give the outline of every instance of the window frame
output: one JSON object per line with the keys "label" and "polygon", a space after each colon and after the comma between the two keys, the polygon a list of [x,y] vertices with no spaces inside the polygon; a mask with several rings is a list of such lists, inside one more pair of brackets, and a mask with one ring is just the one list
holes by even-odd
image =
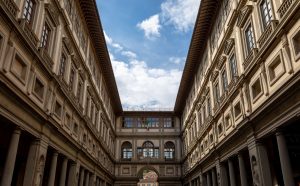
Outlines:
{"label": "window frame", "polygon": [[[24,0],[23,6],[22,17],[25,21],[27,25],[28,24],[31,28],[33,26],[34,20],[36,9],[37,4],[36,0]],[[32,5],[30,13],[27,6],[27,9],[26,6],[29,1],[32,2]],[[28,19],[28,15],[30,16]]]}

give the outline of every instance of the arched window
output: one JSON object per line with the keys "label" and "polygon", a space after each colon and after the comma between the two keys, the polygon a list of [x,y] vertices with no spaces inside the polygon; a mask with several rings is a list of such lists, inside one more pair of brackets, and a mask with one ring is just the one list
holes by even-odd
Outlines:
{"label": "arched window", "polygon": [[165,159],[171,160],[175,158],[175,147],[174,143],[169,141],[170,142],[166,142],[164,146],[164,155]]}
{"label": "arched window", "polygon": [[146,141],[143,145],[143,157],[153,157],[154,155],[154,144],[152,142],[148,141]]}
{"label": "arched window", "polygon": [[132,156],[132,144],[129,142],[127,141],[123,143],[121,147],[122,151],[122,159],[129,160],[131,160]]}

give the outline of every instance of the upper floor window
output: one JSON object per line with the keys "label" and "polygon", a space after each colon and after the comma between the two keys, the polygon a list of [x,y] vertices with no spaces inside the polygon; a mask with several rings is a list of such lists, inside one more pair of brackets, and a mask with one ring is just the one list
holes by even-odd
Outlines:
{"label": "upper floor window", "polygon": [[64,76],[66,63],[66,57],[64,53],[62,53],[60,61],[59,75],[62,76]]}
{"label": "upper floor window", "polygon": [[226,91],[228,86],[227,75],[226,71],[225,69],[222,73],[222,78],[223,88],[223,92],[225,92]]}
{"label": "upper floor window", "polygon": [[77,99],[78,97],[80,104],[82,102],[82,98],[83,86],[83,81],[81,77],[79,77],[78,80],[77,95]]}
{"label": "upper floor window", "polygon": [[47,25],[46,21],[43,27],[41,41],[41,47],[42,47],[47,49],[49,44],[49,40],[51,32],[51,30],[48,24]]}
{"label": "upper floor window", "polygon": [[229,64],[231,73],[231,78],[232,80],[236,77],[238,76],[237,66],[236,61],[234,53],[230,58],[229,60]]}
{"label": "upper floor window", "polygon": [[25,0],[25,4],[24,8],[23,17],[26,21],[28,24],[32,24],[32,18],[34,13],[35,3],[33,0]]}
{"label": "upper floor window", "polygon": [[215,97],[216,102],[219,102],[220,98],[219,84],[218,82],[217,82],[214,87],[214,91]]}
{"label": "upper floor window", "polygon": [[69,83],[70,89],[72,92],[74,85],[75,71],[73,66],[71,67],[70,76]]}
{"label": "upper floor window", "polygon": [[166,142],[164,146],[164,155],[165,159],[169,159],[168,160],[176,158],[175,157],[175,147],[174,143],[169,141],[170,142]]}
{"label": "upper floor window", "polygon": [[163,118],[163,122],[164,128],[169,128],[173,127],[173,122],[172,118]]}
{"label": "upper floor window", "polygon": [[122,151],[122,159],[129,160],[131,159],[133,155],[132,152],[132,144],[129,142],[124,142],[121,147]]}
{"label": "upper floor window", "polygon": [[268,25],[270,22],[272,18],[272,14],[271,10],[272,12],[270,1],[268,0],[262,0],[261,5],[260,3],[260,8],[263,24],[264,27],[268,26]]}
{"label": "upper floor window", "polygon": [[124,116],[123,121],[122,127],[127,128],[132,128],[133,126],[133,122],[134,118],[129,117],[125,117]]}
{"label": "upper floor window", "polygon": [[250,52],[254,47],[254,38],[253,29],[251,24],[248,24],[250,25],[246,28],[245,32],[247,52],[247,56]]}

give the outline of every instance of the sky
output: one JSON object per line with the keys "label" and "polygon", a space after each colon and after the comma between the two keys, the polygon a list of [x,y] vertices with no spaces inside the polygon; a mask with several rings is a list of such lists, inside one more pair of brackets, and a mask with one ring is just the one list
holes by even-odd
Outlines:
{"label": "sky", "polygon": [[200,0],[96,0],[105,36],[122,105],[124,110],[147,109],[173,109],[175,102],[192,34],[200,3]]}

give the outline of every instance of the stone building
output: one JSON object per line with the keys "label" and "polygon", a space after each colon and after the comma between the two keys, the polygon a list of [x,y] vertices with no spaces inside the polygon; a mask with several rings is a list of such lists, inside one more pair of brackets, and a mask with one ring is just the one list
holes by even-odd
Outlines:
{"label": "stone building", "polygon": [[173,111],[123,111],[113,73],[95,0],[0,0],[0,176],[0,186],[18,185],[75,186],[136,186],[147,172],[155,172],[159,186],[216,186],[239,185],[243,186],[300,185],[300,129],[299,125],[300,117],[300,0],[201,0],[199,11],[174,109]]}
{"label": "stone building", "polygon": [[190,47],[174,111],[181,116],[182,125],[183,157],[183,171],[184,185],[198,186],[203,185],[212,186],[221,185],[242,186],[259,185],[263,186],[278,185],[300,185],[299,155],[300,117],[300,72],[300,0],[202,0]]}

